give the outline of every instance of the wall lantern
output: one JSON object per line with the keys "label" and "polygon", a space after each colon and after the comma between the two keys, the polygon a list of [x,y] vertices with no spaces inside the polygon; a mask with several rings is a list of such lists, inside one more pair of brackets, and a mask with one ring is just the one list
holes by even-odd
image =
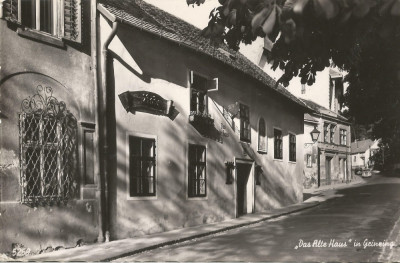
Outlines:
{"label": "wall lantern", "polygon": [[232,184],[234,180],[233,177],[233,172],[235,168],[234,162],[225,162],[226,170],[226,184]]}
{"label": "wall lantern", "polygon": [[258,165],[256,165],[255,170],[255,179],[256,185],[261,185],[261,177],[263,174],[262,166]]}
{"label": "wall lantern", "polygon": [[313,130],[310,132],[312,140],[314,143],[318,141],[318,138],[320,134],[320,132],[316,127],[316,125]]}

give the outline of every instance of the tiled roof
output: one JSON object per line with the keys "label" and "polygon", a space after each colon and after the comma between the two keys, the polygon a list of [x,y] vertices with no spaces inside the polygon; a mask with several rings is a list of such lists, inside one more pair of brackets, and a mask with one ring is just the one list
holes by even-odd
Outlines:
{"label": "tiled roof", "polygon": [[141,0],[99,0],[99,3],[117,18],[130,25],[136,27],[154,34],[212,57],[224,63],[233,68],[242,72],[272,89],[294,102],[310,111],[310,108],[295,96],[288,91],[281,85],[276,85],[276,81],[256,65],[239,52],[236,52],[230,49],[225,45],[218,47],[213,46],[207,38],[201,36],[201,30],[190,24],[156,7]]}
{"label": "tiled roof", "polygon": [[321,114],[332,117],[332,118],[336,118],[340,120],[348,122],[348,119],[343,116],[328,109],[312,101],[304,99],[301,99],[306,105],[314,111]]}
{"label": "tiled roof", "polygon": [[356,141],[351,143],[351,152],[352,154],[359,153],[363,153],[374,143],[371,139],[367,139],[367,140]]}
{"label": "tiled roof", "polygon": [[304,119],[305,121],[314,122],[318,122],[318,120],[309,114],[307,113],[304,114]]}

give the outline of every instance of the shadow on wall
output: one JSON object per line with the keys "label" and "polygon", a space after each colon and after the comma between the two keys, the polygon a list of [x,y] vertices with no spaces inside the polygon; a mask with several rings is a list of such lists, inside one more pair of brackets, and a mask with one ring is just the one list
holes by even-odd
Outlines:
{"label": "shadow on wall", "polygon": [[[143,235],[185,227],[225,220],[235,216],[234,184],[226,185],[225,161],[242,154],[232,149],[241,148],[237,141],[232,145],[224,142],[223,144],[201,137],[182,115],[186,117],[186,113],[182,113],[181,105],[176,105],[181,113],[173,122],[162,116],[149,115],[145,113],[138,113],[134,115],[124,112],[125,116],[116,115],[116,107],[121,109],[118,98],[115,92],[115,83],[121,79],[115,77],[114,63],[108,64],[109,90],[114,90],[108,97],[110,105],[108,112],[112,123],[109,128],[109,137],[112,141],[110,145],[112,160],[109,164],[112,168],[110,187],[111,227],[112,239]],[[177,75],[176,68],[185,69],[185,65],[179,59],[171,60],[172,55],[177,52],[175,47],[171,47],[169,54],[165,54],[165,48],[154,49],[153,45],[148,46],[149,52],[141,52],[136,43],[132,43],[132,33],[122,27],[117,35],[124,44],[124,56],[113,53],[113,58],[126,68],[128,73],[124,79],[138,78],[147,83],[151,83],[153,79],[159,79],[178,85],[181,89],[187,86],[187,80],[184,74]],[[128,200],[128,189],[126,154],[127,148],[126,133],[127,131],[146,132],[158,136],[157,147],[158,161],[157,166],[157,200]],[[298,202],[298,197],[293,190],[288,191],[294,184],[288,170],[281,165],[265,168],[262,187],[256,186],[256,191],[261,191],[267,198],[256,200],[256,206],[272,208],[279,207]],[[202,200],[191,200],[187,198],[187,156],[186,149],[190,139],[195,137],[207,145],[207,198]],[[142,118],[153,120],[154,129],[144,131],[142,127],[134,122]],[[123,59],[133,60],[140,69],[135,69]],[[217,103],[223,106],[222,98],[217,98]],[[251,123],[254,131],[257,124]]]}
{"label": "shadow on wall", "polygon": [[20,188],[19,179],[20,175],[19,162],[19,139],[18,114],[21,110],[21,104],[23,100],[34,95],[37,91],[37,86],[52,87],[54,97],[66,103],[67,107],[79,121],[81,110],[70,90],[56,80],[44,74],[27,71],[8,75],[0,81],[1,102],[0,110],[5,116],[0,125],[1,132],[0,145],[0,183],[0,226],[1,230],[0,251],[11,251],[11,243],[21,243],[33,251],[57,246],[75,246],[78,240],[82,239],[92,243],[97,236],[97,206],[95,200],[71,200],[65,205],[29,207],[20,203]]}

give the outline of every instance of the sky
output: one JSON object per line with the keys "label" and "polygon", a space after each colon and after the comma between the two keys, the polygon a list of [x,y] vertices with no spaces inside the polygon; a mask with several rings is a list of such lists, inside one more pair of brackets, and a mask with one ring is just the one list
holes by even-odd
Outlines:
{"label": "sky", "polygon": [[145,0],[145,1],[182,19],[187,22],[192,24],[202,29],[207,26],[208,22],[208,16],[211,10],[219,5],[218,0],[206,0],[205,3],[199,6],[195,5],[194,7],[186,5],[186,0]]}

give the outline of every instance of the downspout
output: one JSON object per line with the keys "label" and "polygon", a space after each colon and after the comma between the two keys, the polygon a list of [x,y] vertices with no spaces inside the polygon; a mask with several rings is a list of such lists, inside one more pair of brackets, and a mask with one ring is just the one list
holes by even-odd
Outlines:
{"label": "downspout", "polygon": [[[103,171],[104,189],[104,199],[102,204],[103,212],[104,217],[103,226],[102,226],[105,232],[105,242],[110,242],[110,223],[109,206],[110,202],[109,197],[109,168],[108,164],[109,160],[109,155],[108,130],[109,120],[107,120],[107,110],[109,106],[107,102],[107,92],[108,88],[107,84],[108,76],[107,74],[108,70],[108,49],[109,45],[114,38],[117,32],[119,23],[115,18],[112,21],[112,30],[106,39],[102,47],[102,56],[101,87],[99,91],[99,113],[101,124],[100,141],[102,144],[102,149],[101,162],[103,166],[102,173]],[[101,7],[97,9],[102,13]]]}

